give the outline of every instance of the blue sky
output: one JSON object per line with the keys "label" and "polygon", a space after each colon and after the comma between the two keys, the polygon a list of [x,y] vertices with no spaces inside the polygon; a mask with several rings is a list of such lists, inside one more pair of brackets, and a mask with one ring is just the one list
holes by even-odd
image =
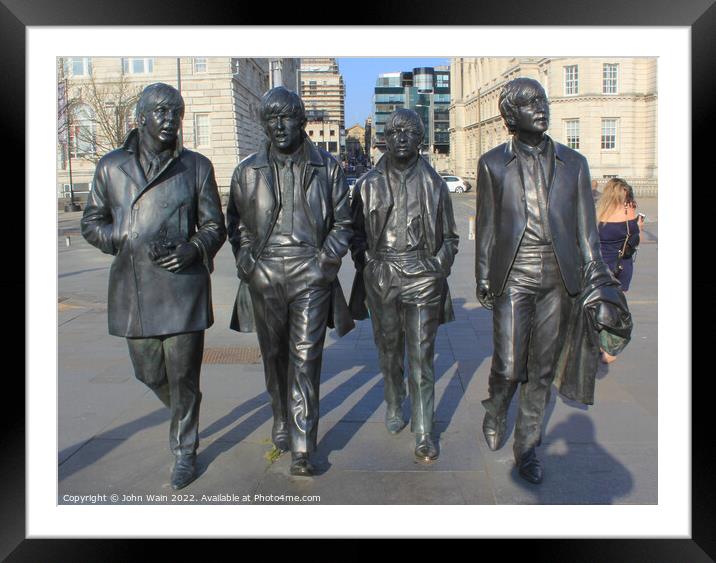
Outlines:
{"label": "blue sky", "polygon": [[345,125],[346,129],[357,123],[363,126],[366,118],[372,113],[372,100],[376,79],[379,74],[391,72],[410,71],[417,67],[433,67],[443,65],[449,65],[449,58],[365,58],[351,57],[349,58],[337,58],[339,71],[343,76],[346,89],[345,112]]}

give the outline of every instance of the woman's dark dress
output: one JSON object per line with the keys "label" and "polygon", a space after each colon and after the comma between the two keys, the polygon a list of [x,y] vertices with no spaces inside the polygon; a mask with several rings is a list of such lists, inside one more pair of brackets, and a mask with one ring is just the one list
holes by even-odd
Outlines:
{"label": "woman's dark dress", "polygon": [[[626,221],[619,222],[612,222],[600,223],[598,228],[599,232],[601,247],[602,258],[614,274],[619,251],[623,248],[625,237],[627,236]],[[633,257],[622,259],[623,270],[617,279],[620,281],[623,291],[628,291],[633,272]],[[631,241],[635,245],[639,243],[639,228],[636,218],[628,221]]]}

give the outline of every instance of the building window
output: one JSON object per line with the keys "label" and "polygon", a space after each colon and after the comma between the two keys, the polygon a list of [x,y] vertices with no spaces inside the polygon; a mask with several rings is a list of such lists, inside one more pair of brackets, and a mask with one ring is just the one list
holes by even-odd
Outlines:
{"label": "building window", "polygon": [[568,96],[569,95],[578,95],[578,65],[564,66],[564,94]]}
{"label": "building window", "polygon": [[78,57],[74,58],[65,58],[63,61],[63,68],[65,76],[70,77],[90,76],[92,69],[91,59],[87,57]]}
{"label": "building window", "polygon": [[602,119],[601,138],[601,150],[616,150],[617,146],[618,120],[614,118],[608,118],[606,119]]}
{"label": "building window", "polygon": [[81,157],[94,155],[96,151],[95,134],[95,126],[94,113],[89,105],[83,104],[74,108],[69,132],[70,140],[70,149],[72,157]]}
{"label": "building window", "polygon": [[195,139],[195,147],[206,147],[210,145],[210,133],[209,114],[203,113],[205,114],[195,114],[194,117]]}
{"label": "building window", "polygon": [[334,141],[329,141],[328,144],[328,151],[332,153],[338,152],[337,151],[337,143]]}
{"label": "building window", "polygon": [[126,74],[148,74],[153,72],[153,58],[122,58],[123,72]]}
{"label": "building window", "polygon": [[331,137],[335,136],[335,130],[330,130],[330,135]]}
{"label": "building window", "polygon": [[208,72],[208,67],[207,58],[201,58],[195,57],[193,60],[193,68],[195,74],[204,73]]}
{"label": "building window", "polygon": [[564,121],[564,133],[566,144],[571,149],[579,150],[580,146],[580,138],[579,119],[570,119]]}
{"label": "building window", "polygon": [[309,130],[309,136],[312,137],[313,137],[314,130],[313,132],[313,130]]}
{"label": "building window", "polygon": [[603,94],[618,94],[618,64],[605,63],[603,66]]}

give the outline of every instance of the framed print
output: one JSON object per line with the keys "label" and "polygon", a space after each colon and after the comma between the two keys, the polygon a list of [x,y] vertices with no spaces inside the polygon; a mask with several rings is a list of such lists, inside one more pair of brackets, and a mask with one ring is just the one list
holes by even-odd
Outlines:
{"label": "framed print", "polygon": [[[507,13],[499,3],[477,7],[461,2],[438,9],[427,3],[384,7],[379,16],[356,10],[355,22],[312,21],[305,16],[295,21],[267,22],[258,5],[228,9],[175,2],[169,16],[158,6],[124,3],[121,11],[109,2],[6,2],[0,8],[4,30],[1,56],[8,79],[2,92],[10,162],[26,162],[25,204],[7,206],[16,223],[9,232],[27,232],[24,262],[28,274],[5,285],[13,293],[26,289],[26,382],[7,376],[14,397],[25,396],[25,406],[8,418],[3,435],[2,504],[0,554],[18,559],[49,557],[59,544],[68,556],[99,557],[102,548],[94,542],[67,544],[64,538],[161,537],[457,537],[546,539],[518,543],[527,553],[550,553],[552,560],[583,560],[597,553],[614,560],[707,560],[715,556],[713,486],[709,461],[714,449],[702,419],[710,393],[707,369],[692,378],[691,342],[704,349],[708,332],[690,327],[692,298],[711,295],[713,282],[691,281],[691,257],[709,256],[691,251],[709,238],[708,223],[689,211],[692,197],[705,216],[711,206],[700,203],[706,189],[693,194],[689,183],[705,163],[706,129],[713,121],[713,47],[710,39],[716,27],[716,9],[707,2],[691,2],[680,6],[606,2],[577,14],[567,2],[519,3]],[[585,504],[544,498],[532,489],[501,506],[487,506],[475,490],[462,507],[447,482],[458,482],[463,500],[471,451],[454,446],[461,463],[443,462],[441,481],[447,500],[428,505],[397,500],[393,503],[246,506],[241,504],[155,505],[62,502],[61,495],[83,495],[65,475],[80,475],[84,465],[68,463],[58,482],[58,452],[64,463],[83,448],[80,439],[62,442],[57,423],[64,383],[56,379],[58,357],[66,357],[56,314],[58,294],[58,247],[74,242],[56,238],[57,208],[41,196],[48,182],[55,182],[56,142],[56,73],[58,57],[123,59],[127,72],[147,72],[159,58],[182,58],[181,74],[205,72],[213,56],[270,57],[286,56],[437,58],[449,61],[457,57],[642,57],[656,60],[658,165],[663,237],[651,304],[659,311],[650,318],[659,346],[646,347],[644,362],[658,363],[658,382],[641,398],[638,379],[627,386],[633,402],[658,422],[658,442],[639,469],[653,476],[655,491],[620,503],[617,493]],[[209,420],[206,444],[216,465],[241,441],[270,419],[259,388],[250,397],[225,397],[225,416]],[[364,377],[353,372],[325,385],[326,410],[348,422],[375,415],[381,399],[376,366]],[[167,417],[155,407],[141,408],[102,435],[106,444],[148,431],[166,434]],[[195,110],[185,124],[187,147],[210,148],[210,112]],[[599,119],[601,154],[619,149],[628,132],[616,116],[602,115]],[[369,489],[373,473],[397,470],[375,467],[368,447],[353,472],[353,486]],[[610,424],[625,449],[644,421],[617,415]],[[449,423],[468,416],[475,436],[481,433],[482,410],[447,406]],[[574,144],[585,134],[568,114],[559,117],[559,136]],[[334,436],[334,457],[357,445],[356,433]],[[621,88],[616,68],[602,65],[605,92]],[[579,75],[554,64],[558,84],[574,88]],[[464,382],[445,365],[442,377],[463,386],[454,399],[457,406],[466,392]],[[472,291],[460,306],[477,308],[471,278],[455,280]],[[277,515],[300,522],[292,530],[272,527]],[[91,463],[124,453],[98,446]],[[126,349],[119,349],[115,363],[130,369]],[[383,474],[380,491],[400,486]],[[360,394],[356,403],[341,405],[352,392]],[[628,467],[617,486],[629,487]],[[410,529],[410,514],[425,523]],[[265,447],[258,442],[253,447],[259,460]],[[315,479],[330,479],[330,456],[326,471]],[[510,522],[535,522],[530,530]],[[83,351],[82,334],[71,345]],[[563,486],[578,489],[579,476]],[[461,246],[475,243],[461,233]],[[475,362],[487,369],[487,355]],[[143,445],[149,453],[156,445],[150,441]],[[108,267],[98,261],[86,269]],[[584,484],[598,478],[584,474]],[[599,178],[611,175],[605,166]]]}

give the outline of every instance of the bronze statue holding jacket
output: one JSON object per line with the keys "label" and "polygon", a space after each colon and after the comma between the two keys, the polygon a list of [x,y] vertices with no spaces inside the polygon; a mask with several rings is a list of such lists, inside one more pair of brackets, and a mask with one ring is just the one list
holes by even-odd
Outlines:
{"label": "bronze statue holding jacket", "polygon": [[[549,125],[549,105],[543,88],[537,81],[527,78],[517,78],[507,83],[500,94],[499,105],[503,119],[513,136],[511,140],[485,153],[478,163],[476,237],[476,278],[478,299],[487,309],[493,309],[494,350],[489,381],[489,398],[483,402],[486,409],[483,430],[488,446],[494,450],[501,446],[506,430],[506,414],[513,395],[520,383],[519,410],[515,428],[514,453],[520,476],[537,484],[543,480],[543,468],[535,449],[540,443],[545,408],[573,299],[589,281],[582,279],[585,272],[603,271],[598,265],[602,262],[588,164],[580,153],[552,140],[545,133]],[[610,303],[599,303],[597,307],[612,307]]]}

